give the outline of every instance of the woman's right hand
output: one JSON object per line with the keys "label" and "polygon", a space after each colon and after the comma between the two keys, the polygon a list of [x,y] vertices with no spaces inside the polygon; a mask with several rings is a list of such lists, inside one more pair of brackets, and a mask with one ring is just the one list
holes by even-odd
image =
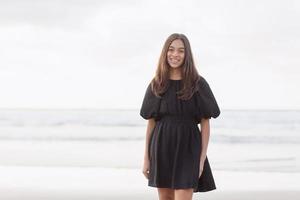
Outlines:
{"label": "woman's right hand", "polygon": [[142,173],[143,171],[143,173],[147,180],[148,178],[149,180],[149,173],[150,167],[150,163],[149,159],[144,159],[143,168]]}

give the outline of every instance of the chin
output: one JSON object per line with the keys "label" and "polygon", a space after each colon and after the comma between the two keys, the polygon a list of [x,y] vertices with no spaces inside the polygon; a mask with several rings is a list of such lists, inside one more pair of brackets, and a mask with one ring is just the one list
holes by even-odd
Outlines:
{"label": "chin", "polygon": [[177,66],[171,65],[169,64],[171,68],[180,68],[182,66],[180,65],[175,65]]}

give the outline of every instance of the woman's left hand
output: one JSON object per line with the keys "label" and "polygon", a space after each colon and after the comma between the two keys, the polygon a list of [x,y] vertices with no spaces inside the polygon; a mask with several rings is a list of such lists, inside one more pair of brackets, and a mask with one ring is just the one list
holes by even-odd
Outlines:
{"label": "woman's left hand", "polygon": [[204,164],[204,160],[200,160],[199,171],[199,179],[201,177],[203,170]]}

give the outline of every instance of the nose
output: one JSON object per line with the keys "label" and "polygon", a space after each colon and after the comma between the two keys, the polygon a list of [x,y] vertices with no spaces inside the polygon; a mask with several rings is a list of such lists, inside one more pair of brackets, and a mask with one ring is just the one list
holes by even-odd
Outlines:
{"label": "nose", "polygon": [[176,56],[178,55],[178,52],[177,51],[173,51],[171,55]]}

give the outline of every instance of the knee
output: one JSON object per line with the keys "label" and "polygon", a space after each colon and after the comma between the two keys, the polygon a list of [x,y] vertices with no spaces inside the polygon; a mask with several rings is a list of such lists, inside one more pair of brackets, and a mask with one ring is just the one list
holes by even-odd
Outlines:
{"label": "knee", "polygon": [[177,189],[179,190],[175,190],[175,198],[179,200],[192,200],[193,193],[193,189]]}
{"label": "knee", "polygon": [[172,195],[166,194],[168,195],[160,195],[159,200],[174,200],[174,196]]}
{"label": "knee", "polygon": [[159,189],[159,200],[174,200],[174,190],[169,190]]}

